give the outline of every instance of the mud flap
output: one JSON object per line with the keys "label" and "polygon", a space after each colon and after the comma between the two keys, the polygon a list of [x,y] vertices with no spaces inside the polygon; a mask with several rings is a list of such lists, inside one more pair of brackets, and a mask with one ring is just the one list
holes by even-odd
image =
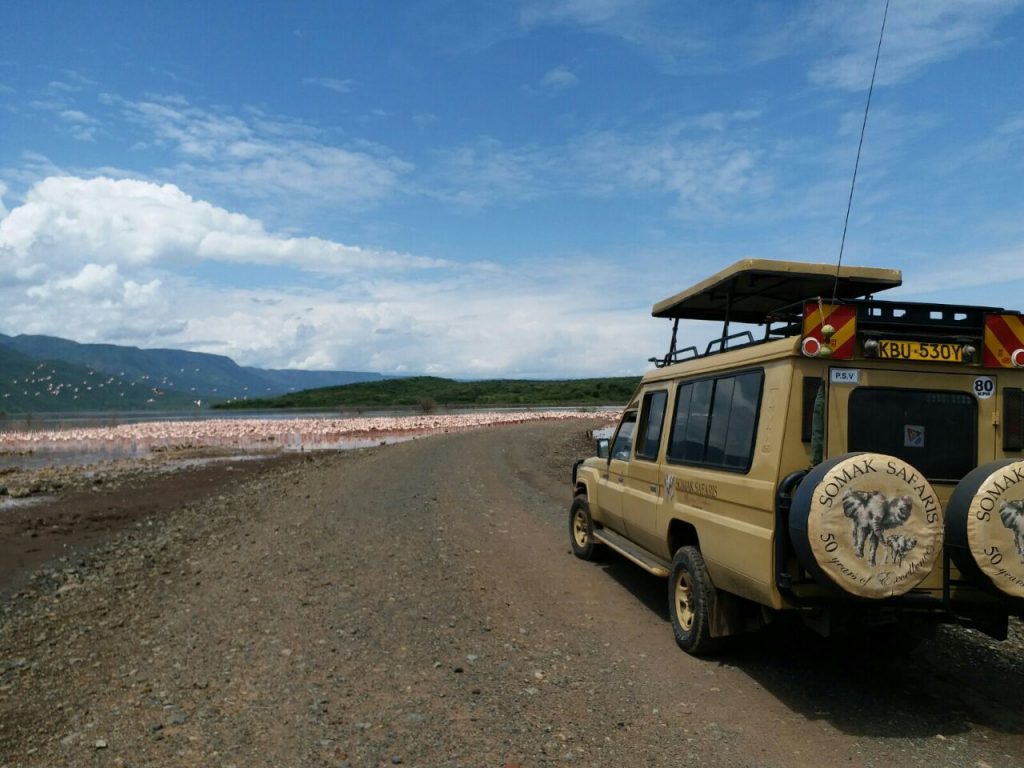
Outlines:
{"label": "mud flap", "polygon": [[714,601],[711,607],[709,630],[711,637],[723,637],[738,634],[749,630],[743,616],[743,599],[736,596],[713,588]]}

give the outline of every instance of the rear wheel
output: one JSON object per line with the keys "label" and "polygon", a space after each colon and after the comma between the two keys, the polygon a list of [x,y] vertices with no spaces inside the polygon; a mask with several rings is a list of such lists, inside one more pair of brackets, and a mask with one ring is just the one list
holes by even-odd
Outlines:
{"label": "rear wheel", "polygon": [[569,532],[573,553],[579,558],[585,560],[594,560],[602,554],[603,546],[596,542],[593,535],[594,527],[587,500],[585,496],[581,495],[575,498],[570,509],[569,520]]}
{"label": "rear wheel", "polygon": [[668,586],[669,614],[677,644],[685,651],[696,656],[713,651],[717,643],[710,635],[711,610],[714,598],[714,589],[710,581],[702,555],[696,547],[684,546],[677,551],[673,559]]}

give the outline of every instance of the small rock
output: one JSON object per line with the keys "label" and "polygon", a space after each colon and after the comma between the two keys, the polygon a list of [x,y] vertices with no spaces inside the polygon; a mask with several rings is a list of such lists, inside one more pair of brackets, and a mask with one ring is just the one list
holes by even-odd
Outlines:
{"label": "small rock", "polygon": [[94,744],[96,750],[105,749],[109,746],[108,745],[107,741],[103,739],[97,739]]}

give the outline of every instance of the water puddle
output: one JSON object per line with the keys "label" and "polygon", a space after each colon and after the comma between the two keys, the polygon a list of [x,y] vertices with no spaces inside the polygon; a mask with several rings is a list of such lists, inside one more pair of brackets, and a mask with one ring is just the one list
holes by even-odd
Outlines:
{"label": "water puddle", "polygon": [[21,508],[26,508],[47,502],[56,500],[57,496],[45,495],[40,495],[21,498],[15,498],[7,496],[0,496],[0,512]]}

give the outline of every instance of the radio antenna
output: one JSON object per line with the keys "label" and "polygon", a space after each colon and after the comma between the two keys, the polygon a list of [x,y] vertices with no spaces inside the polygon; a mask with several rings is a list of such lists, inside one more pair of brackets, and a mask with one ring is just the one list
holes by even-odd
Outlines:
{"label": "radio antenna", "polygon": [[857,174],[871,101],[886,23],[890,0],[886,0],[880,34],[864,113],[851,184],[836,270],[833,291],[832,303],[835,303],[838,288],[839,276],[843,255]]}

